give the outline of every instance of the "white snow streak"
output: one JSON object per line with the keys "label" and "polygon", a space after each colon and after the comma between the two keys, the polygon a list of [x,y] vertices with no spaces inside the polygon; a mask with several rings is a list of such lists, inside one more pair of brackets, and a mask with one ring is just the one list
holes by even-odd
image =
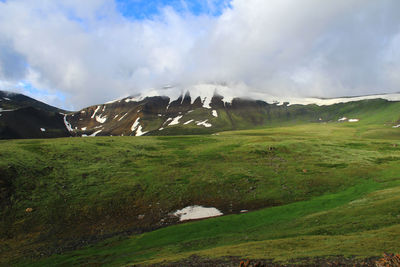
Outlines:
{"label": "white snow streak", "polygon": [[47,130],[44,128],[40,128],[41,131],[44,132]]}
{"label": "white snow streak", "polygon": [[163,124],[164,125],[168,122],[172,120],[172,118],[168,118]]}
{"label": "white snow streak", "polygon": [[399,125],[393,126],[393,128],[400,128],[400,123]]}
{"label": "white snow streak", "polygon": [[143,126],[139,125],[137,130],[135,136],[141,136],[147,133],[147,130],[146,132],[142,132],[142,127]]}
{"label": "white snow streak", "polygon": [[131,130],[132,132],[136,130],[139,125],[139,123],[140,117],[138,117],[133,124],[131,128]]}
{"label": "white snow streak", "polygon": [[217,209],[213,207],[205,208],[207,207],[197,206],[190,206],[180,210],[178,210],[172,214],[175,216],[180,217],[180,221],[184,221],[189,220],[206,218],[220,216],[224,214]]}
{"label": "white snow streak", "polygon": [[182,115],[180,116],[178,116],[173,119],[168,125],[169,126],[175,125],[179,124],[179,120],[184,116]]}
{"label": "white snow streak", "polygon": [[94,137],[95,136],[103,130],[99,130],[90,135],[88,136]]}
{"label": "white snow streak", "polygon": [[193,119],[190,120],[184,123],[184,125],[186,125],[194,121]]}
{"label": "white snow streak", "polygon": [[68,131],[71,132],[73,131],[73,129],[71,125],[67,120],[67,114],[64,114],[64,123]]}
{"label": "white snow streak", "polygon": [[97,112],[100,108],[100,106],[98,106],[91,117],[93,119],[95,116]]}
{"label": "white snow streak", "polygon": [[128,114],[128,112],[126,113],[121,117],[119,117],[121,118],[117,120],[120,121]]}
{"label": "white snow streak", "polygon": [[82,129],[81,127],[81,130],[86,131],[87,127],[83,127]]}
{"label": "white snow streak", "polygon": [[347,118],[345,117],[343,117],[337,120],[340,122],[343,121],[347,121]]}
{"label": "white snow streak", "polygon": [[359,122],[359,119],[349,119],[348,122]]}
{"label": "white snow streak", "polygon": [[103,123],[107,120],[107,116],[102,117],[102,114],[101,114],[97,116],[96,117],[96,121],[100,123]]}
{"label": "white snow streak", "polygon": [[216,110],[214,110],[213,109],[212,114],[214,117],[218,117],[218,114]]}
{"label": "white snow streak", "polygon": [[207,124],[208,119],[206,120],[205,120],[201,122],[199,121],[195,123],[199,126],[201,125],[208,128],[212,126],[212,124],[208,123]]}

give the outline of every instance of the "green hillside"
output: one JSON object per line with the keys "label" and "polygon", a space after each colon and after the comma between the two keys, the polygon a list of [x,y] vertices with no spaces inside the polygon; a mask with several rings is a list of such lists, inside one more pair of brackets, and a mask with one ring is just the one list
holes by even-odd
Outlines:
{"label": "green hillside", "polygon": [[[226,256],[283,261],[307,257],[354,256],[363,258],[380,256],[384,252],[399,252],[400,245],[397,241],[400,233],[400,130],[392,127],[400,118],[399,103],[385,105],[377,100],[375,109],[367,108],[358,112],[344,104],[325,108],[331,122],[302,123],[301,119],[289,121],[282,126],[240,131],[223,132],[212,135],[184,136],[65,138],[57,139],[0,141],[0,187],[1,197],[0,252],[2,264],[49,266],[91,265],[102,264],[113,266],[136,263],[155,263],[165,261],[179,261],[194,254],[208,258],[218,258]],[[176,225],[179,219],[168,215],[191,204],[219,208],[226,216]],[[341,116],[361,119],[355,123],[337,123]],[[241,209],[250,211],[240,214]]]}

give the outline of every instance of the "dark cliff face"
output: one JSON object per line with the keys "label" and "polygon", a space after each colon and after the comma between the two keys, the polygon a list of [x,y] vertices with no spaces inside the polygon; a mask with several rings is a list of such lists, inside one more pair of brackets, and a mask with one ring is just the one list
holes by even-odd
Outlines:
{"label": "dark cliff face", "polygon": [[63,122],[63,115],[57,112],[51,112],[42,110],[32,107],[25,107],[11,111],[2,112],[0,119],[0,138],[3,139],[32,138],[45,138],[66,137],[70,135]]}

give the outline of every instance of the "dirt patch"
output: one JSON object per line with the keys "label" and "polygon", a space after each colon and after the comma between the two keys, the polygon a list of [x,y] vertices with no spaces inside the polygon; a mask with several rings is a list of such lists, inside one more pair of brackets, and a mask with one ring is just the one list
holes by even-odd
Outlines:
{"label": "dirt patch", "polygon": [[[341,266],[350,266],[354,267],[363,266],[375,266],[375,263],[380,257],[373,257],[365,259],[358,259],[354,257],[333,256],[331,257],[303,258],[293,260],[286,263],[277,262],[272,259],[256,259],[254,260],[244,259],[237,257],[227,257],[216,259],[210,259],[204,258],[194,255],[190,256],[192,257],[176,262],[168,263],[166,262],[149,266],[156,267],[163,266],[167,267],[188,266],[192,267],[197,266],[207,267],[216,266],[237,267],[241,266],[252,267],[310,267]],[[134,266],[141,266],[139,265],[131,265]]]}

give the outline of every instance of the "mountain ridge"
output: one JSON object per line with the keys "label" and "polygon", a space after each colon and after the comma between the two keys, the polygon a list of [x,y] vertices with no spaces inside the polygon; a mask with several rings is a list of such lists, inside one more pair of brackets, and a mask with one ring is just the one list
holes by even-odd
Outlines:
{"label": "mountain ridge", "polygon": [[[236,97],[232,94],[224,95],[229,88],[224,85],[197,85],[184,91],[172,87],[135,96],[130,96],[97,105],[93,105],[74,112],[59,109],[20,94],[14,94],[9,98],[5,96],[7,92],[0,92],[0,138],[4,139],[17,138],[41,138],[75,136],[119,136],[166,135],[211,134],[223,131],[245,129],[290,123],[322,123],[343,121],[354,114],[354,118],[350,122],[358,122],[362,116],[360,110],[367,112],[381,110],[400,103],[400,94],[384,94],[353,97],[324,99],[312,98],[291,98],[287,101],[280,99],[279,101],[267,94],[258,94],[259,99],[255,99],[253,93],[243,97]],[[386,121],[394,124],[400,121],[400,112]],[[34,120],[31,114],[36,114]]]}

